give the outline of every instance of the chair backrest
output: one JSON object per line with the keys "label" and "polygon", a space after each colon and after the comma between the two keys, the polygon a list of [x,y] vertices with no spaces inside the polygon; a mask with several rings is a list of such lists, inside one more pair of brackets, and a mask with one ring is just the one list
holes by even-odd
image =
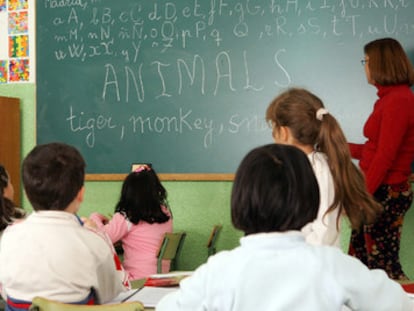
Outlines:
{"label": "chair backrest", "polygon": [[218,224],[216,225],[214,225],[208,240],[207,245],[208,252],[208,256],[210,256],[216,253],[216,244],[220,231],[221,233],[222,225]]}
{"label": "chair backrest", "polygon": [[144,311],[144,307],[142,303],[137,301],[131,302],[126,302],[114,304],[96,305],[86,305],[68,304],[59,302],[45,298],[41,297],[36,297],[32,300],[32,304],[29,310],[32,311]]}
{"label": "chair backrest", "polygon": [[158,252],[157,257],[157,273],[162,273],[162,260],[170,260],[170,270],[174,270],[176,267],[176,261],[180,253],[186,236],[186,232],[177,232],[171,233],[167,232],[165,234]]}

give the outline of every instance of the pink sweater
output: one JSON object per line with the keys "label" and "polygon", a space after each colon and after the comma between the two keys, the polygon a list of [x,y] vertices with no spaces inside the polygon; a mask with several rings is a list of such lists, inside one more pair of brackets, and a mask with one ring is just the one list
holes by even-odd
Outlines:
{"label": "pink sweater", "polygon": [[[90,217],[97,225],[99,229],[106,233],[113,243],[121,240],[124,251],[124,255],[123,265],[128,274],[130,280],[145,278],[152,274],[157,273],[157,260],[156,255],[165,232],[173,232],[172,217],[166,223],[156,223],[152,224],[142,221],[135,225],[130,222],[120,213],[115,213],[111,220],[106,224],[104,224],[105,217],[98,213],[93,213]],[[163,271],[168,270],[169,263],[163,263]],[[169,211],[163,207],[164,212],[170,215]]]}

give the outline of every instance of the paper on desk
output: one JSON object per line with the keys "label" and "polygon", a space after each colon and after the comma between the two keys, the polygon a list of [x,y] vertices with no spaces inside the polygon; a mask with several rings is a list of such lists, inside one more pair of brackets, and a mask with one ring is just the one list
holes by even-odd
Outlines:
{"label": "paper on desk", "polygon": [[132,296],[126,300],[124,301],[140,301],[144,306],[145,307],[155,307],[158,302],[166,295],[179,289],[179,287],[144,287],[138,291]]}
{"label": "paper on desk", "polygon": [[128,298],[133,296],[138,290],[139,289],[131,289],[120,293],[119,295],[109,302],[108,303],[108,304],[112,304],[124,302],[124,301],[128,300]]}
{"label": "paper on desk", "polygon": [[152,279],[159,278],[163,278],[180,277],[191,276],[193,273],[193,271],[172,271],[174,272],[163,273],[150,275],[150,278],[154,278]]}

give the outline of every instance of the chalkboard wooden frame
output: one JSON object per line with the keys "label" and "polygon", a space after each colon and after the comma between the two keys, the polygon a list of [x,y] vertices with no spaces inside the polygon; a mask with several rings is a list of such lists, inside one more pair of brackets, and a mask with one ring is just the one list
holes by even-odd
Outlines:
{"label": "chalkboard wooden frame", "polygon": [[[206,173],[204,174],[158,174],[158,177],[163,181],[234,181],[234,174],[212,174]],[[86,174],[85,181],[123,181],[128,174]]]}

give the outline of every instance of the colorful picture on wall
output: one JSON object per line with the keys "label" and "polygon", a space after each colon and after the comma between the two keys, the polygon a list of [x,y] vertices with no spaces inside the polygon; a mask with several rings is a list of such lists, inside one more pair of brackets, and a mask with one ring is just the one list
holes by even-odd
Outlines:
{"label": "colorful picture on wall", "polygon": [[28,0],[9,0],[9,11],[22,10],[28,9]]}
{"label": "colorful picture on wall", "polygon": [[5,11],[7,7],[6,4],[6,0],[0,0],[0,12]]}
{"label": "colorful picture on wall", "polygon": [[8,79],[8,74],[7,76],[8,69],[8,61],[6,60],[0,60],[0,83],[6,83]]}
{"label": "colorful picture on wall", "polygon": [[10,59],[9,72],[9,78],[11,82],[14,82],[29,81],[29,60],[27,59],[12,59],[11,61]]}
{"label": "colorful picture on wall", "polygon": [[35,51],[29,47],[34,47],[34,21],[33,17],[35,13],[35,0],[0,0],[0,83],[35,82]]}
{"label": "colorful picture on wall", "polygon": [[28,12],[26,11],[20,11],[18,12],[13,12],[9,14],[9,34],[18,34],[27,33],[28,31]]}
{"label": "colorful picture on wall", "polygon": [[14,58],[26,57],[29,56],[28,36],[26,35],[19,35],[15,36],[9,36],[9,57]]}

